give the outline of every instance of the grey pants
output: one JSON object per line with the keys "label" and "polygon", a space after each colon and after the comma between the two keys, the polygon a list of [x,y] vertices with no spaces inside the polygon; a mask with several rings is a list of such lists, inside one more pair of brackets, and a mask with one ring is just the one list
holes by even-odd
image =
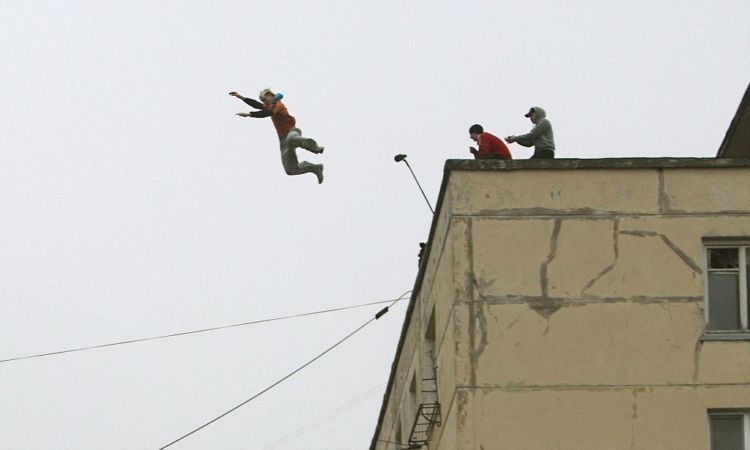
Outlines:
{"label": "grey pants", "polygon": [[299,162],[295,149],[300,147],[317,154],[319,148],[315,140],[301,136],[301,130],[297,128],[292,128],[287,135],[280,139],[281,160],[285,171],[288,175],[298,175],[310,172],[316,172],[318,164],[313,164],[306,161]]}

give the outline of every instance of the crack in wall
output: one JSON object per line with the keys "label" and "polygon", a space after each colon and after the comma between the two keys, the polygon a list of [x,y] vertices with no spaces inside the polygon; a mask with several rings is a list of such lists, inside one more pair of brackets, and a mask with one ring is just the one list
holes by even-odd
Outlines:
{"label": "crack in wall", "polygon": [[[456,227],[459,227],[458,223],[463,224],[463,238],[464,248],[457,247],[454,242],[453,257],[453,263],[454,268],[453,275],[453,287],[455,298],[455,303],[460,303],[471,302],[473,299],[474,275],[474,256],[473,237],[472,218],[462,218],[460,219],[455,219]],[[465,262],[465,266],[462,271],[456,268],[459,260]],[[461,242],[461,238],[456,238],[456,242]]]}
{"label": "crack in wall", "polygon": [[511,215],[515,217],[538,216],[544,216],[557,215],[572,216],[581,215],[585,216],[600,215],[612,215],[619,214],[619,211],[598,211],[592,208],[586,207],[570,209],[559,209],[539,207],[533,208],[515,208],[494,210],[484,209],[470,215],[492,217],[506,215]]}
{"label": "crack in wall", "polygon": [[551,262],[556,256],[562,220],[563,219],[555,219],[554,226],[550,240],[550,251],[545,261],[540,265],[540,278],[542,297],[548,297],[548,267]]}
{"label": "crack in wall", "polygon": [[641,295],[601,297],[588,295],[582,298],[568,297],[541,297],[517,295],[497,296],[487,295],[482,298],[482,302],[488,304],[526,304],[530,301],[558,300],[562,302],[567,306],[574,306],[605,302],[606,303],[619,303],[624,302],[642,304],[665,303],[690,303],[704,300],[703,296],[662,296],[654,297]]}
{"label": "crack in wall", "polygon": [[596,275],[593,279],[588,282],[581,292],[582,297],[586,296],[585,292],[590,288],[598,281],[608,273],[613,270],[617,263],[619,258],[619,241],[618,237],[620,218],[615,218],[613,226],[613,237],[614,259],[612,263],[606,267]]}
{"label": "crack in wall", "polygon": [[521,318],[525,313],[529,311],[529,309],[522,311],[511,323],[507,325],[505,329],[506,331],[513,327]]}
{"label": "crack in wall", "polygon": [[469,301],[474,301],[474,266],[475,268],[474,259],[473,225],[473,220],[468,220],[466,224],[466,229],[467,255],[468,264],[467,271],[464,282],[465,282],[467,299]]}
{"label": "crack in wall", "polygon": [[664,172],[663,168],[657,168],[658,182],[658,208],[660,213],[666,213],[671,212],[671,201],[669,197],[666,193],[665,184]]}
{"label": "crack in wall", "polygon": [[[479,359],[484,351],[488,343],[487,326],[487,320],[482,303],[473,303],[469,305],[469,316],[470,361],[471,366],[470,371],[470,380],[472,384],[476,384],[476,374],[478,370]],[[479,342],[477,342],[477,331],[480,335]]]}
{"label": "crack in wall", "polygon": [[684,263],[692,270],[698,274],[702,274],[703,270],[691,257],[678,246],[665,234],[653,231],[639,230],[635,230],[619,231],[619,217],[614,223],[613,237],[614,253],[614,261],[601,270],[597,275],[586,284],[581,292],[581,297],[591,298],[586,292],[605,276],[614,269],[619,261],[619,236],[624,235],[640,237],[659,237],[665,245]]}
{"label": "crack in wall", "polygon": [[638,409],[637,398],[639,392],[645,392],[645,389],[641,387],[632,389],[632,401],[631,410],[632,408],[631,417],[631,434],[630,449],[633,449],[635,446],[636,433],[635,432],[636,421],[638,418]]}
{"label": "crack in wall", "polygon": [[663,302],[660,302],[656,304],[667,313],[670,322],[673,322],[673,317],[670,309],[667,305],[667,304]]}
{"label": "crack in wall", "polygon": [[626,235],[630,235],[640,237],[644,237],[649,236],[658,237],[689,267],[698,274],[703,274],[702,268],[697,264],[681,249],[664,234],[652,231],[635,231],[623,231],[619,234]]}

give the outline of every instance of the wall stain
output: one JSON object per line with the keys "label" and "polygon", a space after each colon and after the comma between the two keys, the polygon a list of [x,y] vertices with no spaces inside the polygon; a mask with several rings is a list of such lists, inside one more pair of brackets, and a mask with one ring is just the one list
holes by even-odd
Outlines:
{"label": "wall stain", "polygon": [[549,317],[560,309],[563,305],[563,299],[552,299],[546,298],[544,299],[529,299],[527,302],[529,308],[538,314],[545,319],[549,319]]}
{"label": "wall stain", "polygon": [[468,413],[466,405],[470,402],[468,398],[469,394],[466,390],[459,390],[457,397],[457,427],[459,431],[463,431],[466,424],[466,420]]}
{"label": "wall stain", "polygon": [[700,360],[703,342],[699,337],[694,348],[693,364],[694,364],[692,380],[693,383],[698,383],[700,370]]}

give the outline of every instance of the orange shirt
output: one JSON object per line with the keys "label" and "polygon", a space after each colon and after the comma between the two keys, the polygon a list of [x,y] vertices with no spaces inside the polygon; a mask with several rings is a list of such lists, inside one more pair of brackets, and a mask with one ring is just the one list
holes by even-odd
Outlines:
{"label": "orange shirt", "polygon": [[282,138],[288,134],[291,129],[295,127],[296,121],[294,117],[289,114],[287,109],[281,101],[276,101],[270,108],[272,113],[271,118],[274,125],[277,131],[278,136]]}

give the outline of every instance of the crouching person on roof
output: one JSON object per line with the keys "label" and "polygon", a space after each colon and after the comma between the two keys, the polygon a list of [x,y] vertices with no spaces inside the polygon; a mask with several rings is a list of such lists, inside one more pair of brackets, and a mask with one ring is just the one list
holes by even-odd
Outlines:
{"label": "crouching person on roof", "polygon": [[475,159],[504,159],[508,160],[512,159],[509,149],[501,139],[490,133],[484,131],[482,126],[478,124],[474,124],[469,128],[470,138],[478,144],[478,149],[471,147],[469,148]]}

